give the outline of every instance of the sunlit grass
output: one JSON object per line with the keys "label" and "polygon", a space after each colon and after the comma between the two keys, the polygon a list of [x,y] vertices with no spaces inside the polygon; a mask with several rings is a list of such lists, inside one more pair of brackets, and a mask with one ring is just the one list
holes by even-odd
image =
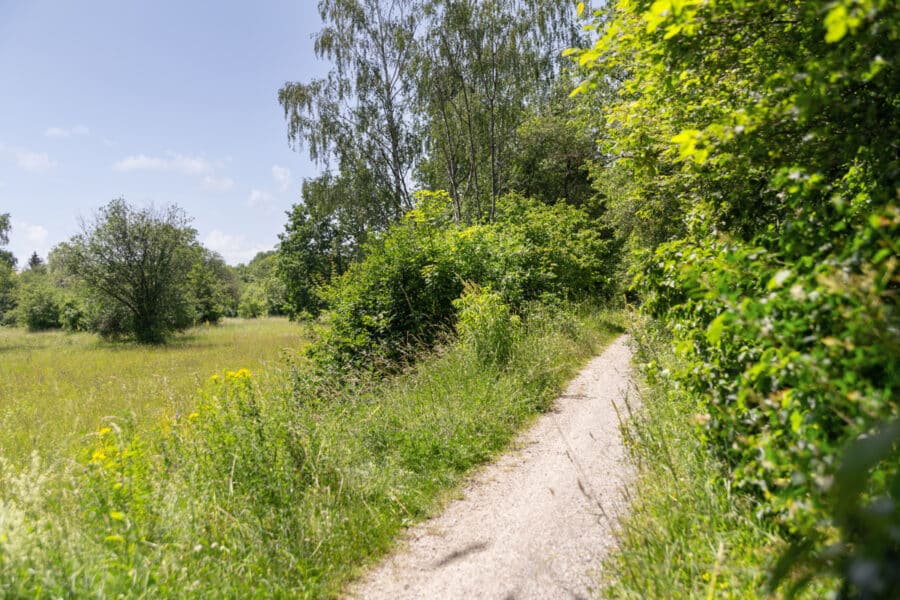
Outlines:
{"label": "sunlit grass", "polygon": [[62,460],[36,458],[14,464],[0,457],[0,597],[211,598],[318,598],[339,596],[348,582],[394,546],[402,529],[438,511],[471,469],[502,452],[520,429],[550,407],[557,393],[582,364],[623,331],[621,314],[581,309],[576,314],[541,311],[527,316],[504,366],[483,364],[471,344],[451,344],[422,355],[414,367],[392,377],[370,380],[363,377],[345,387],[317,383],[316,373],[303,363],[273,364],[261,375],[231,370],[206,379],[180,416],[140,429],[111,418],[83,440],[79,451]]}
{"label": "sunlit grass", "polygon": [[214,372],[247,368],[254,372],[265,372],[285,349],[295,350],[305,344],[307,329],[283,319],[229,320],[218,326],[197,328],[175,338],[166,346],[151,347],[128,343],[104,343],[96,335],[84,333],[70,334],[61,332],[29,333],[22,329],[0,328],[0,454],[15,461],[35,450],[45,453],[69,446],[97,427],[105,416],[133,419],[137,424],[157,421],[164,414],[172,414],[189,408],[200,384]]}

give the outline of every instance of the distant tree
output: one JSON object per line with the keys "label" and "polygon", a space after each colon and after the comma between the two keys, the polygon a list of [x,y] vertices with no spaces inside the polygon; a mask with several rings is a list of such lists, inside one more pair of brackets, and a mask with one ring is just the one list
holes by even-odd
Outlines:
{"label": "distant tree", "polygon": [[519,126],[517,133],[517,151],[511,162],[510,187],[523,194],[550,203],[563,200],[570,204],[590,210],[589,204],[595,194],[589,175],[589,165],[595,154],[595,144],[590,134],[564,114],[550,112],[534,114]]}
{"label": "distant tree", "polygon": [[42,271],[42,272],[46,270],[46,265],[44,261],[37,253],[38,252],[33,252],[29,258],[27,262],[27,269],[30,271]]}
{"label": "distant tree", "polygon": [[457,221],[476,222],[493,220],[497,199],[513,188],[510,181],[511,163],[519,150],[516,146],[517,129],[527,116],[526,107],[545,105],[558,88],[556,84],[564,70],[561,64],[561,50],[578,42],[580,31],[571,4],[557,0],[428,0],[425,4],[425,17],[417,49],[415,75],[411,77],[417,84],[416,112],[424,127],[424,139],[428,154],[417,166],[419,178],[428,189],[447,189],[451,197]]}
{"label": "distant tree", "polygon": [[5,324],[10,318],[16,302],[16,276],[15,271],[6,263],[0,260],[0,325]]}
{"label": "distant tree", "polygon": [[[4,324],[11,318],[12,312],[15,307],[16,287],[16,275],[14,269],[16,264],[16,260],[12,253],[0,247],[0,325]],[[2,213],[0,217],[0,246],[6,245],[9,241],[10,217],[9,213]]]}
{"label": "distant tree", "polygon": [[83,224],[82,233],[72,238],[64,255],[65,270],[69,275],[80,278],[91,292],[106,305],[101,312],[104,317],[114,318],[115,326],[106,329],[99,327],[101,333],[127,333],[142,343],[162,343],[170,332],[188,327],[192,322],[189,303],[188,276],[195,262],[196,231],[189,226],[190,221],[183,211],[177,207],[136,209],[120,198],[101,208],[92,222]]}
{"label": "distant tree", "polygon": [[188,276],[189,293],[193,311],[193,318],[196,323],[218,323],[222,317],[235,314],[237,307],[237,286],[234,274],[228,267],[220,255],[198,245],[195,247],[196,257]]}
{"label": "distant tree", "polygon": [[238,316],[242,318],[259,318],[267,315],[267,303],[266,292],[263,286],[257,283],[251,283],[245,289],[242,295],[238,309]]}
{"label": "distant tree", "polygon": [[[9,242],[9,233],[11,229],[10,215],[8,213],[0,214],[0,246],[6,246]],[[17,260],[13,254],[8,250],[0,248],[0,264],[5,264],[11,269],[15,269],[17,262]]]}

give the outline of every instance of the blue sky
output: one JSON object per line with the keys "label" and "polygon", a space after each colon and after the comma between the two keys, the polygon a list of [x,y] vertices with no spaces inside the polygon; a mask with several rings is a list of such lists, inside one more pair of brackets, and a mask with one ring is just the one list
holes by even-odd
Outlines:
{"label": "blue sky", "polygon": [[312,36],[321,27],[315,0],[259,0],[252,2],[229,0],[0,0],[0,213],[10,212],[13,225],[9,247],[23,263],[34,250],[45,257],[50,248],[79,231],[79,217],[88,218],[107,201],[121,196],[138,206],[176,204],[192,216],[201,241],[233,264],[249,260],[257,251],[273,248],[286,220],[285,213],[299,198],[300,181],[318,172],[305,155],[290,150],[276,90],[287,80],[306,80],[326,73],[328,65],[314,58]]}

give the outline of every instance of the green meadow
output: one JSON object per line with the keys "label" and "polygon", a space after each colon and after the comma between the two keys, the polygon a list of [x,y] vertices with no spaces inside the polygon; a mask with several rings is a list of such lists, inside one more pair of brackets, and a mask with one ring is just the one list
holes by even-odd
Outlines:
{"label": "green meadow", "polygon": [[103,342],[96,334],[52,332],[30,333],[20,328],[0,328],[0,453],[9,459],[17,460],[36,450],[45,453],[78,444],[87,433],[97,430],[107,417],[132,420],[137,424],[149,425],[188,409],[202,383],[214,373],[245,368],[262,377],[280,363],[279,359],[284,352],[294,353],[308,342],[307,328],[281,317],[255,320],[230,319],[215,327],[198,327],[176,337],[166,346],[146,346],[137,344]]}

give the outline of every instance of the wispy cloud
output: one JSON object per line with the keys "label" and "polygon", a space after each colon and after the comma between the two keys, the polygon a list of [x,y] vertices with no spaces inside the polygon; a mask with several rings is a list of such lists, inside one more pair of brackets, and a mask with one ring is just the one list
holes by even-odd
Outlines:
{"label": "wispy cloud", "polygon": [[213,172],[213,165],[204,157],[188,156],[175,153],[169,153],[164,157],[148,156],[144,154],[140,154],[127,157],[115,163],[113,167],[116,171],[124,172],[141,171],[155,171],[176,172],[188,175],[201,175]]}
{"label": "wispy cloud", "polygon": [[214,192],[226,192],[234,188],[235,183],[231,178],[225,177],[219,177],[212,175],[205,175],[202,181],[202,186],[204,190]]}
{"label": "wispy cloud", "polygon": [[234,265],[240,263],[247,263],[259,252],[272,249],[261,245],[250,243],[244,235],[236,234],[229,234],[217,229],[210,232],[203,241],[204,246],[218,253],[224,258],[227,263]]}
{"label": "wispy cloud", "polygon": [[85,136],[90,134],[89,128],[83,125],[77,125],[77,126],[70,128],[51,127],[47,128],[44,135],[49,138],[67,138]]}
{"label": "wispy cloud", "polygon": [[36,152],[18,147],[6,145],[0,142],[0,157],[6,157],[12,160],[21,169],[32,172],[44,172],[52,169],[57,166],[56,162],[50,158],[48,154],[43,152]]}
{"label": "wispy cloud", "polygon": [[265,214],[272,214],[275,208],[275,200],[271,193],[262,190],[253,189],[250,194],[247,203],[249,207],[261,211]]}
{"label": "wispy cloud", "polygon": [[273,165],[271,170],[274,179],[282,192],[286,191],[290,188],[291,182],[291,172],[288,168],[277,165]]}

